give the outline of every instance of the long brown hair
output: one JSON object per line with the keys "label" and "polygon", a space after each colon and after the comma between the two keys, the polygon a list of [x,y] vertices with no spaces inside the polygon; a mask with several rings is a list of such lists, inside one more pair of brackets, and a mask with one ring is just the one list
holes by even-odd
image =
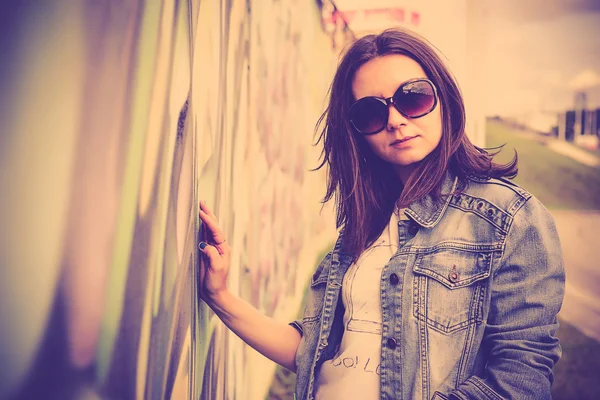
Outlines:
{"label": "long brown hair", "polygon": [[[428,195],[439,198],[442,180],[448,170],[459,177],[460,189],[464,189],[468,182],[467,177],[472,176],[488,178],[507,177],[511,178],[517,175],[517,155],[509,164],[496,164],[492,160],[499,150],[490,152],[472,145],[465,132],[465,111],[462,96],[454,78],[430,44],[417,34],[407,30],[396,28],[386,30],[377,35],[367,35],[354,42],[344,55],[338,67],[329,91],[329,105],[316,124],[315,132],[320,132],[317,143],[323,141],[322,160],[317,169],[327,166],[327,190],[323,202],[328,202],[334,195],[337,214],[337,228],[343,227],[343,243],[344,251],[356,258],[377,239],[387,224],[396,204],[402,208]],[[422,160],[403,186],[391,166],[373,153],[363,136],[354,131],[348,121],[348,110],[355,100],[352,91],[352,80],[357,70],[368,61],[389,54],[401,54],[411,58],[420,64],[427,76],[437,88],[442,119],[442,136],[439,144],[429,155]]]}

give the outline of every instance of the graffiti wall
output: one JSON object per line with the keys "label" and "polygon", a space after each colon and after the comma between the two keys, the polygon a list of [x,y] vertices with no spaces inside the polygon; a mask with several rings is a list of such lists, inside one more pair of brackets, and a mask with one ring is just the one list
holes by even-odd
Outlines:
{"label": "graffiti wall", "polygon": [[325,104],[326,93],[337,58],[332,33],[323,28],[319,1],[214,0],[102,2],[75,0],[56,2],[23,1],[18,5],[1,5],[0,49],[5,56],[0,68],[0,186],[3,197],[0,207],[0,398],[221,399],[264,398],[274,366],[228,332],[198,297],[196,283],[198,263],[198,200],[205,200],[215,211],[233,249],[230,288],[268,314],[286,321],[295,317],[305,284],[318,253],[333,240],[334,218],[318,203],[324,189],[324,174],[308,171],[317,165],[319,151],[312,146],[314,125]]}

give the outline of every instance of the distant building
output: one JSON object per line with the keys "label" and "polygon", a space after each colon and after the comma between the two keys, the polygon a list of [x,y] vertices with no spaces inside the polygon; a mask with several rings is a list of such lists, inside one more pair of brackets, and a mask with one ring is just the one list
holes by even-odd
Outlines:
{"label": "distant building", "polygon": [[579,146],[595,150],[600,149],[600,108],[593,110],[571,110],[558,114],[557,133],[558,138],[579,145]]}
{"label": "distant building", "polygon": [[559,139],[574,143],[580,146],[596,150],[600,148],[600,108],[588,109],[588,97],[587,92],[575,92],[574,101],[574,109],[558,114],[557,129],[557,135]]}
{"label": "distant building", "polygon": [[585,111],[587,108],[587,96],[585,92],[576,92],[574,99],[574,110],[575,114],[574,127],[574,131],[575,137],[584,133],[585,119]]}

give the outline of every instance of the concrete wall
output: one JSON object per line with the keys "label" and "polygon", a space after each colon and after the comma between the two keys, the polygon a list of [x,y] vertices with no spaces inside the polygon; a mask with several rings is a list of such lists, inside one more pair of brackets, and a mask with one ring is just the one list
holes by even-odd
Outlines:
{"label": "concrete wall", "polygon": [[0,71],[0,191],[4,194],[0,210],[0,398],[234,398],[259,398],[268,384],[268,366],[259,382],[253,373],[266,364],[221,325],[209,309],[197,299],[198,232],[197,200],[205,199],[217,215],[234,251],[229,287],[268,314],[287,321],[295,317],[304,285],[318,253],[333,239],[333,220],[328,212],[319,213],[324,184],[323,174],[307,172],[318,163],[318,149],[311,147],[314,123],[322,110],[334,63],[331,37],[323,31],[317,2],[296,0],[274,1],[67,1],[56,2],[25,1],[0,7],[0,52],[4,55]]}

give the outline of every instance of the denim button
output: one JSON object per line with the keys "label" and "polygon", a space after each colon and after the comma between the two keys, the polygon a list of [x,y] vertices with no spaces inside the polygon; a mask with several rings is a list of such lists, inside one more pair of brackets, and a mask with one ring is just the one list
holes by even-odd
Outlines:
{"label": "denim button", "polygon": [[397,274],[396,273],[392,273],[389,278],[391,284],[395,286],[396,285],[399,283],[399,278]]}
{"label": "denim button", "polygon": [[388,348],[392,350],[393,350],[397,347],[397,343],[395,339],[393,338],[388,338],[387,343]]}
{"label": "denim button", "polygon": [[458,279],[458,274],[456,269],[456,265],[453,265],[452,271],[450,272],[448,276],[448,280],[453,283],[455,283]]}

